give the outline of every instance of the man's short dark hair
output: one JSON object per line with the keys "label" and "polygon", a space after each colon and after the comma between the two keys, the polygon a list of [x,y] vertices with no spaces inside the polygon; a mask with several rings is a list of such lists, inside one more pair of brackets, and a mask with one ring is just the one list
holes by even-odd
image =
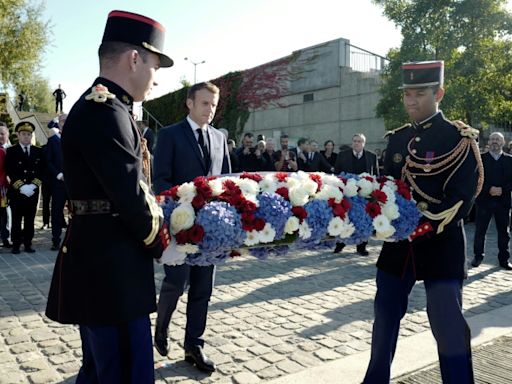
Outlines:
{"label": "man's short dark hair", "polygon": [[195,84],[189,88],[187,95],[187,99],[195,100],[195,93],[203,89],[206,89],[214,94],[218,94],[220,93],[220,89],[214,84],[210,82],[203,82]]}
{"label": "man's short dark hair", "polygon": [[124,42],[108,41],[101,43],[101,44],[98,50],[98,55],[100,59],[100,64],[109,62],[114,64],[120,56],[127,51],[132,50],[136,50],[139,54],[144,63],[145,63],[150,52],[142,47],[127,43]]}
{"label": "man's short dark hair", "polygon": [[288,138],[290,137],[286,134],[282,134],[280,137],[280,139],[283,139]]}
{"label": "man's short dark hair", "polygon": [[330,140],[325,141],[324,146],[324,148],[327,144],[331,143],[334,147],[335,144],[334,141],[329,139]]}
{"label": "man's short dark hair", "polygon": [[243,137],[245,139],[246,137],[251,138],[255,137],[254,136],[251,132],[246,132]]}
{"label": "man's short dark hair", "polygon": [[301,138],[297,141],[297,146],[300,146],[307,143],[308,141],[308,139],[303,137]]}

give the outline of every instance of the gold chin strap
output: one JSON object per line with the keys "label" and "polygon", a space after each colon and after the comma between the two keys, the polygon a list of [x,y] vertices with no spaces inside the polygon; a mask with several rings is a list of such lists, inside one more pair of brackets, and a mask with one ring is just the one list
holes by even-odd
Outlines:
{"label": "gold chin strap", "polygon": [[451,222],[457,213],[459,209],[463,203],[463,199],[450,208],[444,211],[435,214],[428,211],[424,211],[422,212],[424,216],[431,220],[443,220],[439,225],[437,230],[437,234],[439,234],[443,231],[445,226]]}

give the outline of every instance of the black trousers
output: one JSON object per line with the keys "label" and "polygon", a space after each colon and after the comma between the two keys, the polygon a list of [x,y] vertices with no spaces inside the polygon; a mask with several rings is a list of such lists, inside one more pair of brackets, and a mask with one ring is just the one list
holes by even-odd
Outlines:
{"label": "black trousers", "polygon": [[7,228],[8,220],[7,207],[1,207],[0,210],[0,230],[1,240],[4,242],[8,241],[9,237],[10,234],[8,229]]}
{"label": "black trousers", "polygon": [[499,201],[492,201],[476,205],[476,218],[475,225],[476,225],[474,241],[474,256],[478,258],[483,258],[485,254],[485,240],[487,231],[492,217],[494,217],[498,236],[498,258],[500,263],[506,263],[510,257],[509,248],[510,232],[509,234],[510,216],[510,207],[506,207]]}
{"label": "black trousers", "polygon": [[183,265],[171,266],[164,265],[165,277],[162,283],[158,305],[156,326],[158,331],[167,334],[167,330],[173,313],[180,297],[188,285],[187,321],[184,344],[185,349],[189,349],[195,346],[203,346],[205,341],[201,338],[206,328],[207,314],[209,301],[212,293],[214,280],[214,266],[190,266],[184,263]]}
{"label": "black trousers", "polygon": [[52,193],[52,186],[51,182],[45,179],[42,184],[41,188],[42,202],[43,225],[49,225],[50,223],[50,205]]}
{"label": "black trousers", "polygon": [[[34,234],[34,223],[39,195],[39,191],[37,188],[33,196],[27,197],[15,191],[15,196],[11,197],[10,204],[12,215],[11,240],[14,246],[18,247],[23,243],[25,247],[29,247],[32,245],[32,241]],[[22,227],[22,220],[23,222],[23,230]]]}
{"label": "black trousers", "polygon": [[[63,100],[60,100],[56,99],[55,110],[56,113],[60,112],[59,111],[59,109],[61,113],[63,110]],[[59,108],[60,106],[60,110]]]}
{"label": "black trousers", "polygon": [[60,243],[62,230],[64,223],[64,219],[63,215],[66,199],[66,195],[65,186],[63,181],[56,180],[53,184],[52,189],[51,200],[51,215],[52,237],[52,243]]}

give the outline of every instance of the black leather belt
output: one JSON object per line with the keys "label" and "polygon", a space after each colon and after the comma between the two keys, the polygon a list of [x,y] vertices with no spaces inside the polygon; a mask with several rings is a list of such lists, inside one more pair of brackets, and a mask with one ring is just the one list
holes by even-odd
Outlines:
{"label": "black leather belt", "polygon": [[71,200],[71,210],[73,215],[87,215],[104,214],[108,214],[113,213],[112,208],[110,201],[106,200]]}

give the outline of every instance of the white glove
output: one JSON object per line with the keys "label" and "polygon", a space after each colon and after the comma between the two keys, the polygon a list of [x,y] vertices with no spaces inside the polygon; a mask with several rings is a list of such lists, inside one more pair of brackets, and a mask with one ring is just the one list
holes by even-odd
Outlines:
{"label": "white glove", "polygon": [[27,186],[30,190],[32,193],[32,195],[37,187],[35,184],[28,184]]}
{"label": "white glove", "polygon": [[20,193],[28,197],[32,196],[34,194],[34,190],[28,185],[24,184],[26,185],[21,186],[20,189]]}
{"label": "white glove", "polygon": [[65,178],[64,177],[62,172],[60,173],[56,176],[57,180],[61,181]]}

